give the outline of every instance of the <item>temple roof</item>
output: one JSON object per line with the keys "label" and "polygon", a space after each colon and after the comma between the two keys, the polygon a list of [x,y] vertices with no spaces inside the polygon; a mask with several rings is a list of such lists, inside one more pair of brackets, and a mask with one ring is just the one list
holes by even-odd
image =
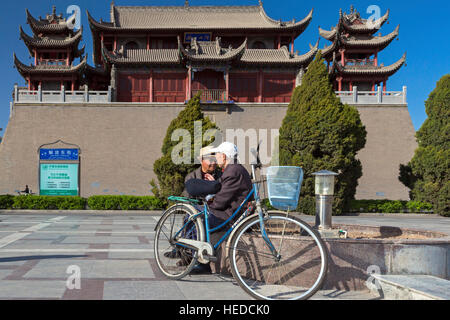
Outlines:
{"label": "temple roof", "polygon": [[373,21],[366,19],[362,19],[359,13],[351,7],[351,14],[343,13],[340,9],[340,20],[344,29],[350,33],[367,34],[372,34],[378,31],[384,23],[388,20],[389,14],[389,8],[383,16],[378,19]]}
{"label": "temple roof", "polygon": [[74,25],[75,19],[74,15],[70,21],[62,17],[62,14],[56,16],[56,9],[53,5],[53,13],[47,15],[45,19],[40,18],[39,20],[33,17],[30,12],[26,8],[27,22],[35,35],[51,33],[49,34],[73,33],[73,29],[70,26]]}
{"label": "temple roof", "polygon": [[225,62],[237,59],[241,56],[245,50],[247,43],[247,38],[238,48],[234,49],[230,46],[229,48],[223,48],[219,37],[215,41],[197,41],[196,38],[192,38],[190,46],[186,48],[183,47],[180,42],[180,39],[178,39],[179,47],[181,53],[187,60],[199,62],[202,61],[206,62],[208,61],[221,62]]}
{"label": "temple roof", "polygon": [[77,48],[80,41],[82,37],[82,26],[73,36],[54,38],[56,37],[47,37],[49,36],[41,37],[37,36],[31,37],[25,33],[20,25],[20,37],[24,42],[28,48],[31,55],[34,55],[33,48],[74,48],[76,53],[75,57],[81,56],[84,52],[84,46],[79,51]]}
{"label": "temple roof", "polygon": [[108,63],[120,65],[153,64],[161,65],[168,64],[177,65],[182,63],[182,59],[186,61],[209,63],[230,63],[238,65],[285,65],[298,67],[308,65],[312,60],[318,50],[318,41],[316,44],[309,52],[303,55],[291,54],[285,46],[278,49],[246,49],[246,40],[237,48],[224,48],[220,46],[220,38],[215,41],[207,42],[193,40],[188,48],[183,48],[179,40],[179,45],[178,49],[129,49],[122,52],[111,52],[103,46],[102,51],[103,57]]}
{"label": "temple roof", "polygon": [[383,36],[369,37],[364,39],[360,38],[359,39],[353,36],[348,37],[339,32],[335,29],[328,31],[319,28],[319,32],[321,36],[334,42],[322,50],[322,54],[326,59],[331,59],[333,53],[336,49],[341,48],[362,48],[375,49],[378,51],[380,51],[387,47],[399,34],[399,24],[394,31],[387,35]]}
{"label": "temple roof", "polygon": [[368,66],[370,65],[362,66],[343,66],[338,62],[334,59],[331,71],[335,68],[337,72],[342,75],[372,75],[385,76],[389,76],[393,74],[399,70],[406,61],[406,52],[399,60],[391,65],[387,66]]}
{"label": "temple roof", "polygon": [[31,65],[26,65],[21,62],[13,52],[14,62],[15,66],[20,74],[25,77],[26,75],[33,74],[69,74],[82,73],[87,63],[87,56],[84,56],[83,60],[79,64],[75,66],[71,65],[70,66],[60,65],[46,65],[44,64],[35,66]]}
{"label": "temple roof", "polygon": [[176,65],[181,63],[181,58],[180,53],[178,49],[129,49],[124,52],[126,53],[115,52],[111,52],[103,46],[102,49],[102,54],[105,60],[109,63],[119,65],[153,64],[162,65]]}
{"label": "temple roof", "polygon": [[261,4],[258,6],[145,6],[111,6],[111,22],[96,21],[87,11],[89,22],[92,28],[111,31],[120,30],[181,30],[185,31],[214,30],[224,29],[229,30],[256,29],[280,31],[283,30],[300,33],[304,31],[312,19],[313,9],[303,20],[296,22],[294,20],[286,22],[270,18],[265,12]]}
{"label": "temple roof", "polygon": [[240,64],[260,64],[283,65],[290,65],[297,66],[308,65],[314,58],[318,50],[318,41],[315,46],[311,46],[311,50],[303,55],[292,54],[288,51],[287,47],[283,46],[279,49],[246,49],[243,54],[241,59],[239,60]]}

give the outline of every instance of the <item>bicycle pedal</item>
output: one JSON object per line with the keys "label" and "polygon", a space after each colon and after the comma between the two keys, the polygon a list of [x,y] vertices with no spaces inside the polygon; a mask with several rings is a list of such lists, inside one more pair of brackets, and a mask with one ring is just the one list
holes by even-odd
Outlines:
{"label": "bicycle pedal", "polygon": [[218,260],[219,259],[215,256],[208,255],[204,255],[203,257],[208,260],[210,261],[208,262],[217,262]]}

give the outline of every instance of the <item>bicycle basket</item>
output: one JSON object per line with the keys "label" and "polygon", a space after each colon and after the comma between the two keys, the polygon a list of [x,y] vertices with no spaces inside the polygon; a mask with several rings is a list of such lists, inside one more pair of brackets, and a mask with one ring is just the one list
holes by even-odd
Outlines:
{"label": "bicycle basket", "polygon": [[272,206],[280,210],[295,210],[297,207],[299,197],[303,178],[303,171],[301,167],[287,166],[273,166],[268,168],[267,169],[267,184],[269,201]]}

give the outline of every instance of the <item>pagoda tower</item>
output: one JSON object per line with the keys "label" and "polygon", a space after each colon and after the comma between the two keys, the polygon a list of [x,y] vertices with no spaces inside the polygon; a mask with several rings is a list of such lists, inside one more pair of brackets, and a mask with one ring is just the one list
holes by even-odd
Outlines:
{"label": "pagoda tower", "polygon": [[[56,15],[56,6],[53,6],[52,14],[47,14],[45,18],[36,19],[26,9],[27,21],[33,33],[33,36],[26,34],[20,26],[20,37],[28,48],[30,55],[34,60],[34,64],[27,65],[21,62],[14,53],[14,63],[19,73],[23,76],[26,81],[28,86],[28,90],[37,90],[40,85],[42,90],[58,90],[63,87],[67,90],[78,90],[83,81],[83,75],[86,65],[87,57],[83,56],[85,48],[84,45],[80,50],[78,47],[82,37],[82,28],[74,32],[72,27],[74,24],[73,18],[69,21],[62,17],[62,14]],[[81,62],[77,65],[73,65],[76,58],[80,58]]]}
{"label": "pagoda tower", "polygon": [[406,60],[406,53],[394,64],[387,66],[378,62],[378,53],[387,47],[399,34],[399,25],[389,34],[382,36],[381,33],[374,35],[388,19],[389,15],[389,9],[383,16],[376,20],[362,19],[359,13],[351,5],[350,14],[344,13],[340,10],[338,24],[329,31],[319,28],[320,36],[332,42],[333,43],[322,50],[322,54],[324,58],[328,63],[330,73],[334,81],[335,91],[352,91],[356,85],[360,91],[376,91],[375,86],[383,86],[383,91],[386,91],[386,84],[389,77],[399,70]]}

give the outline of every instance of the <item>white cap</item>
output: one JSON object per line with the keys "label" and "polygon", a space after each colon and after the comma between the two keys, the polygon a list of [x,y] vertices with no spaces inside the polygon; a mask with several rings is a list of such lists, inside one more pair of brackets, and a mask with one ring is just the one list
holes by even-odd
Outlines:
{"label": "white cap", "polygon": [[233,159],[237,156],[238,152],[236,145],[230,142],[224,142],[217,147],[210,150],[208,150],[212,153],[222,153],[226,155],[227,157],[228,158]]}

